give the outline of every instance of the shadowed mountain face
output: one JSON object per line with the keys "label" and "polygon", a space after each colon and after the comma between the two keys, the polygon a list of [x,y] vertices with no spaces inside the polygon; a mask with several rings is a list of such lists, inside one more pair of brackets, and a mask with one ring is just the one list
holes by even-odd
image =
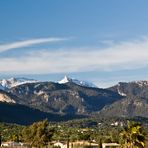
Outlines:
{"label": "shadowed mountain face", "polygon": [[49,112],[63,113],[70,114],[85,114],[99,111],[106,105],[112,104],[114,102],[121,99],[122,97],[117,93],[110,90],[96,88],[84,87],[78,85],[74,83],[58,84],[59,83],[45,82],[40,82],[38,83],[34,83],[26,84],[14,87],[11,89],[11,93],[15,95],[20,98],[20,101],[16,102],[18,103],[30,106],[38,109],[42,111]]}
{"label": "shadowed mountain face", "polygon": [[24,125],[31,124],[34,122],[46,119],[48,119],[48,121],[65,121],[74,119],[84,118],[87,116],[77,115],[59,115],[61,114],[48,113],[42,112],[36,109],[31,108],[23,105],[11,103],[8,103],[0,102],[0,122],[15,123]]}

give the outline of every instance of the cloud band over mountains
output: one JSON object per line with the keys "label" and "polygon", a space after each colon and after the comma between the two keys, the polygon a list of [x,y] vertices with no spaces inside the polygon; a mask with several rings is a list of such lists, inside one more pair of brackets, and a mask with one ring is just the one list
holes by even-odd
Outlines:
{"label": "cloud band over mountains", "polygon": [[[0,72],[3,73],[9,72],[16,73],[34,74],[53,73],[74,72],[97,71],[109,71],[118,70],[135,69],[144,67],[148,66],[148,39],[146,38],[144,39],[135,41],[118,43],[119,44],[113,44],[109,47],[101,49],[86,48],[75,48],[71,49],[67,48],[50,50],[41,50],[38,52],[31,52],[26,56],[20,58],[14,57],[16,58],[7,58],[5,57],[1,59],[0,64]],[[0,47],[0,51],[8,50],[10,49],[29,46],[36,44],[48,42],[60,41],[63,39],[54,39],[48,38],[50,39],[40,39],[36,40],[26,41],[19,43],[12,44],[8,46],[4,46],[5,48]]]}

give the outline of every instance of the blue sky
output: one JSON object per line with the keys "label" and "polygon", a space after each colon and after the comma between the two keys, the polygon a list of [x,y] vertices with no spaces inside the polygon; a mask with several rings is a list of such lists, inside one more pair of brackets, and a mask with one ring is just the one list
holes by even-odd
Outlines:
{"label": "blue sky", "polygon": [[146,0],[139,1],[139,0],[72,0],[23,0],[25,1],[15,0],[11,1],[7,0],[1,0],[0,3],[0,79],[16,76],[17,77],[25,77],[34,78],[40,80],[44,80],[55,81],[61,79],[65,74],[78,79],[87,80],[93,82],[100,87],[107,87],[115,84],[121,81],[148,80],[148,1]]}

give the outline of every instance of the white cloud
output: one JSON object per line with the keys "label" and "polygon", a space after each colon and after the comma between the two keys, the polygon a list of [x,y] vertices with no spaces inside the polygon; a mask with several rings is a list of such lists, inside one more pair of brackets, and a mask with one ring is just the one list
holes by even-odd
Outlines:
{"label": "white cloud", "polygon": [[67,39],[61,38],[36,38],[38,39],[33,39],[21,41],[19,41],[11,43],[4,44],[0,44],[0,53],[5,51],[14,49],[19,48],[26,47],[38,44],[47,43],[57,42],[62,41]]}
{"label": "white cloud", "polygon": [[111,71],[115,70],[134,69],[143,67],[148,66],[148,40],[146,37],[145,39],[137,41],[128,42],[124,42],[119,44],[115,44],[105,49],[71,49],[64,49],[48,51],[49,50],[43,50],[39,52],[35,52],[31,53],[26,57],[20,58],[5,58],[1,59],[0,64],[0,71],[5,73],[7,72],[26,73],[31,74],[36,73],[40,74],[45,73],[51,73],[72,72],[94,71]]}

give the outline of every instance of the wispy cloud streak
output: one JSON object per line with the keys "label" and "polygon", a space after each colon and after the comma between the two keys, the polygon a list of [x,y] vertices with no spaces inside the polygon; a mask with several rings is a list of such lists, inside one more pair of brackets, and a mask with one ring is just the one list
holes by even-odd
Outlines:
{"label": "wispy cloud streak", "polygon": [[60,41],[67,40],[63,38],[36,38],[38,39],[33,39],[21,41],[19,41],[11,43],[4,44],[0,44],[0,52],[4,52],[5,51],[14,49],[19,48],[28,47],[34,45],[46,43],[59,42]]}

